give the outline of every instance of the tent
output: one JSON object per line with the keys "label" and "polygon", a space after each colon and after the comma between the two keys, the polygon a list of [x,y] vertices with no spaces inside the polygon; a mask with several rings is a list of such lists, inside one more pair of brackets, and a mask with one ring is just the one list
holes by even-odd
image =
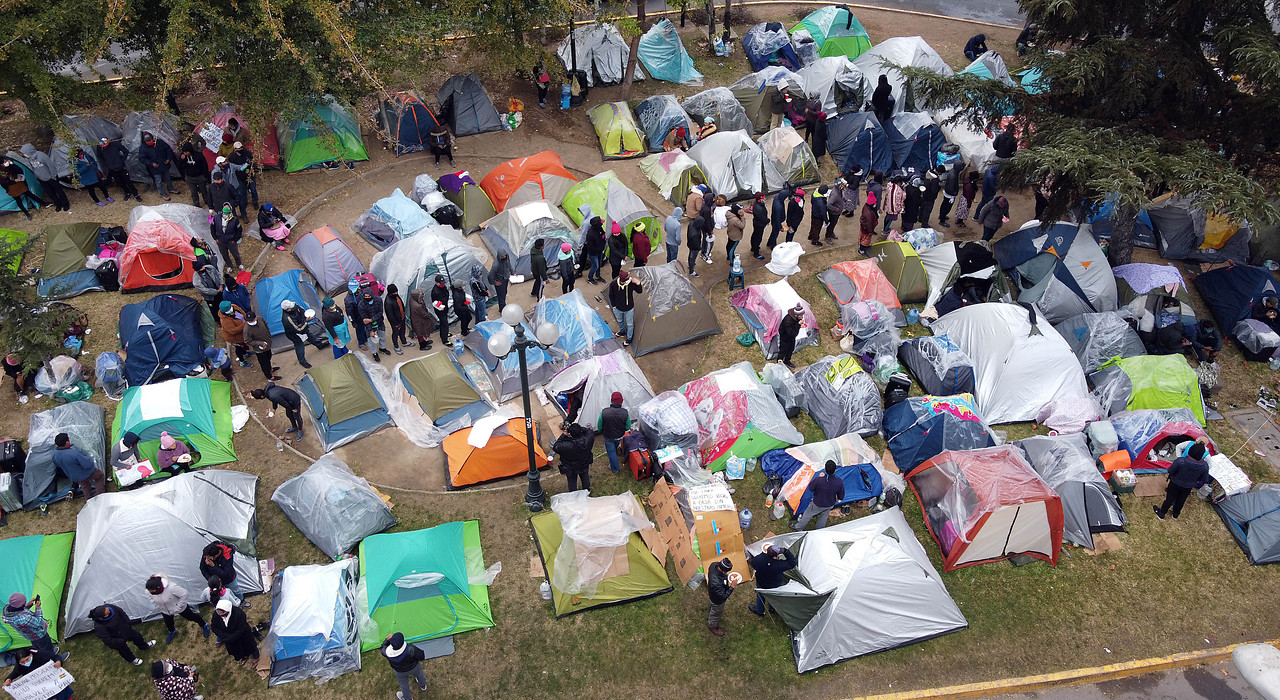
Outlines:
{"label": "tent", "polygon": [[[601,217],[605,231],[611,231],[615,222],[627,233],[630,242],[630,235],[637,225],[643,223],[653,249],[660,249],[663,240],[662,219],[651,214],[643,200],[623,183],[613,170],[609,170],[586,179],[576,184],[566,193],[562,205],[575,225],[581,226],[585,218],[581,207],[589,204],[592,215]],[[585,240],[574,241],[575,248],[584,244]]]}
{"label": "tent", "polygon": [[392,424],[386,405],[355,353],[349,353],[331,362],[308,370],[295,386],[303,399],[321,444],[326,452],[358,439],[372,434]]}
{"label": "tent", "polygon": [[414,91],[402,91],[387,96],[382,102],[376,116],[383,138],[394,150],[396,156],[428,150],[430,131],[440,125],[440,121],[434,113]]}
{"label": "tent", "polygon": [[[528,444],[524,418],[510,418],[496,415],[484,418],[475,424],[460,429],[447,436],[440,444],[444,452],[448,489],[453,490],[527,474],[529,465]],[[540,441],[540,427],[534,421],[534,460],[540,470],[550,466],[549,458]],[[481,442],[478,446],[473,441]]]}
{"label": "tent", "polygon": [[187,589],[192,606],[207,602],[205,577],[199,572],[200,552],[210,543],[220,541],[233,547],[236,581],[245,595],[263,592],[256,552],[257,525],[255,504],[257,476],[225,470],[207,470],[182,474],[135,490],[102,494],[86,502],[77,516],[75,549],[65,612],[66,636],[92,631],[93,624],[88,611],[106,601],[121,607],[131,620],[157,621],[161,616],[141,582],[152,573],[163,572],[171,583]]}
{"label": "tent", "polygon": [[[233,140],[239,140],[254,154],[255,160],[261,167],[275,168],[280,166],[280,147],[274,122],[267,124],[260,130],[251,130],[249,121],[232,106],[224,103],[216,109],[211,106],[202,113],[194,131],[205,139],[206,145],[204,153],[210,172],[216,164],[217,151],[222,142],[223,135],[229,133],[233,134]],[[230,123],[233,119],[239,124],[238,130],[231,132]],[[252,131],[257,131],[262,138],[255,140]]]}
{"label": "tent", "polygon": [[1184,442],[1204,439],[1207,443],[1208,454],[1218,454],[1215,443],[1208,437],[1195,414],[1189,409],[1181,407],[1168,409],[1141,409],[1121,412],[1111,416],[1110,420],[1118,438],[1119,447],[1129,453],[1133,470],[1139,474],[1165,474],[1174,459],[1173,447]]}
{"label": "tent", "polygon": [[631,276],[642,285],[643,291],[636,296],[634,320],[635,326],[632,341],[632,352],[637,357],[694,341],[700,338],[720,334],[722,330],[714,311],[699,288],[686,277],[682,263],[674,261],[665,264],[633,268]]}
{"label": "tent", "polygon": [[820,8],[806,16],[792,31],[806,30],[817,46],[819,56],[856,58],[871,49],[871,42],[866,30],[847,5],[829,5]]}
{"label": "tent", "polygon": [[836,474],[845,484],[845,498],[836,505],[842,505],[879,497],[883,490],[882,467],[879,455],[863,438],[854,433],[847,433],[828,440],[769,451],[760,458],[760,467],[767,478],[781,480],[783,484],[776,497],[786,504],[793,516],[803,513],[813,496],[808,487],[814,475],[824,469],[827,461],[833,461],[837,465]]}
{"label": "tent", "polygon": [[944,334],[930,336],[922,336],[905,340],[897,349],[898,358],[916,379],[926,394],[947,396],[958,394],[972,394],[975,390],[973,361]]}
{"label": "tent", "polygon": [[119,279],[122,293],[163,291],[191,287],[194,275],[192,265],[195,255],[190,242],[192,238],[199,239],[219,270],[224,263],[209,231],[207,210],[184,204],[168,204],[155,207],[137,206],[130,215],[128,240],[119,255]]}
{"label": "tent", "polygon": [[666,200],[682,205],[693,185],[706,184],[706,177],[699,164],[682,151],[676,151],[653,154],[642,159],[639,163],[640,169],[659,191]]}
{"label": "tent", "polygon": [[693,145],[688,152],[688,156],[698,163],[713,194],[726,196],[729,200],[752,196],[764,188],[763,175],[763,153],[760,147],[754,143],[745,131],[719,131]]}
{"label": "tent", "polygon": [[[607,215],[608,190],[611,183],[616,182],[622,184],[614,170],[607,170],[575,183],[565,194],[560,206],[576,226],[581,226],[586,218],[581,206],[586,205],[590,207],[592,216],[600,216],[603,220]],[[583,241],[576,241],[575,247],[582,245]],[[607,226],[606,231],[611,229]]]}
{"label": "tent", "polygon": [[620,348],[620,342],[609,325],[594,308],[588,304],[581,290],[576,289],[567,294],[553,298],[544,298],[534,306],[532,324],[535,329],[545,322],[553,324],[559,329],[559,336],[555,344],[548,349],[558,362],[576,362],[594,356],[611,353]]}
{"label": "tent", "polygon": [[692,144],[696,139],[697,130],[677,99],[672,94],[651,96],[640,102],[635,109],[636,116],[648,140],[649,150],[653,152],[664,152],[664,142],[673,131],[680,127],[685,128],[688,141]]}
{"label": "tent", "polygon": [[826,356],[796,373],[796,378],[804,389],[804,408],[828,438],[852,433],[867,437],[875,434],[881,429],[883,410],[879,389],[870,374],[863,370],[856,359],[846,354],[836,356]]}
{"label": "tent", "polygon": [[1230,332],[1239,321],[1250,318],[1255,306],[1261,304],[1265,297],[1280,295],[1280,284],[1267,268],[1258,266],[1229,265],[1204,272],[1196,277],[1193,281],[1202,298],[1213,314],[1219,328],[1224,335]]}
{"label": "tent", "polygon": [[64,115],[62,118],[66,133],[71,134],[71,141],[66,141],[60,136],[55,136],[48,154],[56,167],[59,179],[72,186],[78,186],[78,179],[72,177],[70,162],[77,148],[81,148],[96,161],[98,159],[94,149],[99,145],[99,139],[104,136],[112,140],[120,140],[123,136],[123,132],[119,126],[113,122],[97,115]]}
{"label": "tent", "polygon": [[496,167],[481,181],[480,186],[489,197],[496,210],[500,212],[510,207],[538,200],[548,200],[554,205],[559,205],[567,191],[579,180],[562,166],[560,157],[554,151],[544,151],[535,155],[511,160]]}
{"label": "tent", "polygon": [[[523,393],[518,352],[510,352],[505,358],[498,358],[490,352],[487,345],[488,339],[497,333],[505,333],[514,341],[514,329],[499,319],[480,322],[473,328],[473,332],[463,339],[465,346],[479,358],[487,370],[499,402],[505,402]],[[545,349],[539,347],[526,349],[526,359],[529,389],[534,389],[546,382],[557,371],[551,356]],[[534,330],[525,322],[522,327],[526,338],[535,338]]]}
{"label": "tent", "polygon": [[[585,75],[587,87],[622,83],[630,57],[630,49],[613,23],[602,23],[581,26],[573,30],[573,38],[566,37],[555,50],[566,71],[579,70]],[[637,65],[633,77],[633,81],[645,80],[643,71]]]}
{"label": "tent", "polygon": [[456,228],[432,225],[413,236],[394,243],[385,250],[375,254],[369,266],[372,273],[386,284],[396,286],[407,307],[410,295],[415,290],[422,290],[427,301],[436,275],[441,273],[448,281],[457,280],[468,282],[474,267],[487,268],[491,259],[487,251],[467,241]]}
{"label": "tent", "polygon": [[1205,425],[1205,411],[1197,372],[1189,366],[1185,355],[1142,355],[1114,360],[1102,365],[1099,371],[1089,377],[1095,388],[1094,392],[1105,412],[1109,414],[1125,410],[1186,408],[1192,412],[1200,425]]}
{"label": "tent", "polygon": [[842,172],[852,175],[860,172],[866,174],[878,171],[889,173],[893,164],[893,151],[887,134],[874,115],[869,112],[849,112],[827,120],[828,146],[833,162],[839,166]]}
{"label": "tent", "polygon": [[924,302],[928,296],[929,282],[928,275],[917,251],[908,243],[897,241],[886,241],[872,245],[871,251],[879,267],[894,288],[898,299],[901,303],[908,304]]}
{"label": "tent", "polygon": [[352,472],[350,468],[334,454],[325,454],[302,473],[287,480],[274,491],[270,499],[301,532],[327,556],[333,559],[341,559],[364,538],[393,527],[396,523],[390,507],[366,481]]}
{"label": "tent", "polygon": [[462,219],[459,225],[464,232],[470,232],[479,228],[481,224],[494,216],[497,212],[488,196],[470,176],[467,171],[461,171],[442,175],[438,181],[440,189],[446,198],[462,211]]}
{"label": "tent", "polygon": [[472,423],[491,412],[492,408],[483,395],[474,385],[452,353],[445,349],[432,354],[402,363],[395,368],[396,374],[405,387],[417,400],[423,411],[438,426],[443,426],[467,417]]}
{"label": "tent", "polygon": [[182,378],[204,367],[204,349],[214,345],[214,322],[207,305],[195,298],[173,294],[159,294],[144,302],[128,304],[121,309],[118,330],[121,347],[126,351],[125,374],[130,385],[134,387],[168,379]]}
{"label": "tent", "polygon": [[133,432],[140,437],[139,451],[142,458],[154,460],[159,449],[160,433],[165,432],[187,443],[193,452],[199,453],[198,467],[206,467],[235,461],[231,409],[231,391],[229,383],[200,378],[184,378],[142,386],[131,386],[126,391],[113,419],[110,444],[115,444],[125,432]]}
{"label": "tent", "polygon": [[992,424],[1035,420],[1041,408],[1057,399],[1084,398],[1088,393],[1084,375],[1070,347],[1039,312],[1029,305],[997,304],[979,304],[958,309],[936,320],[932,327],[933,333],[944,333],[974,361],[978,402],[987,421]]}
{"label": "tent", "polygon": [[383,250],[398,240],[412,236],[424,228],[439,223],[417,203],[397,188],[392,194],[376,201],[372,207],[357,217],[352,224],[351,230],[364,238],[378,250]]}
{"label": "tent", "polygon": [[27,442],[27,455],[21,485],[23,509],[32,510],[42,505],[71,497],[72,483],[54,464],[55,438],[60,433],[67,433],[74,447],[89,455],[96,469],[106,473],[109,453],[106,441],[105,411],[103,407],[84,401],[73,401],[30,415]]}
{"label": "tent", "polygon": [[1253,236],[1252,227],[1246,222],[1234,222],[1222,215],[1210,214],[1187,198],[1166,195],[1152,202],[1146,210],[1155,231],[1160,255],[1164,259],[1217,264],[1230,261],[1242,264],[1250,259],[1250,241]]}
{"label": "tent", "polygon": [[1114,276],[1103,252],[1087,229],[1075,224],[1059,222],[1042,229],[1037,221],[1026,225],[997,241],[993,247],[993,252],[1002,269],[1009,275],[1016,288],[1019,303],[1033,303],[1050,323],[1057,323],[1080,313],[1116,310],[1117,294]]}
{"label": "tent", "polygon": [[767,543],[796,552],[797,564],[782,587],[758,591],[790,630],[797,671],[803,673],[860,656],[914,644],[965,629],[968,624],[899,508],[894,508],[813,531],[779,535],[747,545],[748,555],[758,554]]}
{"label": "tent", "polygon": [[534,253],[533,246],[537,240],[544,240],[543,254],[550,270],[555,266],[562,243],[578,245],[575,236],[577,229],[552,201],[536,200],[510,207],[487,221],[482,236],[485,243],[496,259],[505,253],[509,256],[515,273],[527,277],[531,274],[531,257]]}
{"label": "tent", "polygon": [[927,112],[903,112],[892,117],[884,127],[887,133],[893,158],[893,168],[905,170],[911,169],[920,174],[932,168],[937,161],[937,156],[947,141],[942,130]]}
{"label": "tent", "polygon": [[759,139],[758,143],[763,155],[765,192],[778,192],[788,183],[795,185],[804,185],[818,182],[820,175],[817,162],[808,144],[793,127],[783,126],[765,132]]}
{"label": "tent", "polygon": [[[944,242],[918,253],[921,264],[925,271],[928,282],[928,293],[924,308],[936,307],[947,296],[956,296],[951,293],[960,279],[967,278],[971,281],[981,281],[987,289],[998,294],[1002,290],[1007,293],[1007,284],[997,262],[986,245],[981,242],[957,242]],[[960,304],[949,304],[946,306],[957,306]]]}
{"label": "tent", "polygon": [[650,76],[659,80],[690,85],[701,85],[703,77],[696,69],[692,60],[685,49],[673,24],[668,19],[661,19],[640,37],[637,52],[638,58]]}
{"label": "tent", "polygon": [[919,500],[927,528],[943,552],[943,572],[1020,555],[1034,557],[1056,565],[1063,538],[1064,518],[1061,499],[1030,466],[1017,446],[1005,445],[974,450],[945,452],[927,461],[907,474],[907,481]]}
{"label": "tent", "polygon": [[[25,157],[12,151],[8,151],[4,155],[15,163],[20,169],[31,193],[37,197],[42,197],[44,190],[27,163]],[[0,187],[0,212],[14,212],[21,211],[16,202],[4,189]],[[28,209],[34,208],[38,210],[41,205],[32,203],[28,200],[27,205]]]}
{"label": "tent", "polygon": [[596,132],[605,160],[632,158],[644,155],[647,151],[644,142],[644,137],[627,103],[623,102],[601,103],[588,111],[588,118]]}
{"label": "tent", "polygon": [[100,224],[95,222],[45,225],[41,234],[44,239],[44,255],[37,283],[37,292],[43,299],[63,299],[94,291],[105,291],[95,271],[86,268],[86,257],[97,254]]}
{"label": "tent", "polygon": [[941,56],[919,36],[894,37],[877,44],[856,59],[855,63],[867,77],[869,84],[874,88],[881,74],[886,75],[891,86],[894,103],[893,113],[920,111],[923,102],[911,93],[905,75],[892,66],[910,66],[931,70],[945,77],[951,77],[955,73]]}
{"label": "tent", "polygon": [[1055,325],[1055,329],[1073,350],[1082,368],[1086,373],[1094,371],[1113,358],[1127,358],[1146,354],[1146,350],[1138,334],[1125,318],[1115,311],[1084,313],[1069,318]]}
{"label": "tent", "polygon": [[752,122],[755,133],[762,134],[770,129],[772,115],[770,103],[773,95],[781,91],[786,91],[798,96],[804,93],[804,81],[791,70],[780,66],[767,66],[736,81],[730,88]]}
{"label": "tent", "polygon": [[730,89],[725,87],[715,87],[700,92],[684,100],[681,104],[682,109],[689,115],[695,125],[705,124],[705,119],[709,117],[713,119],[719,131],[732,131],[741,130],[750,135],[754,135],[754,125],[741,104]]}
{"label": "tent", "polygon": [[786,279],[766,285],[752,285],[734,292],[730,298],[730,304],[735,308],[758,343],[766,359],[777,358],[779,346],[777,331],[781,318],[798,304],[803,307],[803,325],[795,342],[796,349],[818,345],[817,322],[808,302],[804,300],[795,292]]}
{"label": "tent", "polygon": [[271,348],[273,352],[282,352],[292,348],[292,343],[285,335],[282,319],[281,302],[285,300],[292,301],[304,310],[313,310],[318,318],[321,312],[320,296],[309,274],[302,270],[294,268],[273,276],[259,279],[252,290],[251,299],[252,309],[265,324],[271,335]]}
{"label": "tent", "polygon": [[1280,488],[1273,484],[1263,484],[1253,491],[1229,497],[1213,506],[1252,565],[1260,565],[1280,562]]}
{"label": "tent", "polygon": [[361,585],[366,594],[358,599],[360,612],[376,626],[377,634],[362,634],[362,651],[376,650],[388,635],[398,632],[410,643],[494,626],[489,600],[487,577],[483,562],[478,521],[452,522],[422,530],[372,535],[361,542],[359,553]]}
{"label": "tent", "polygon": [[603,409],[611,406],[611,396],[615,391],[623,396],[623,407],[627,409],[633,419],[637,418],[640,405],[653,398],[654,393],[646,377],[626,349],[619,349],[610,353],[587,358],[574,363],[559,372],[547,382],[546,391],[552,397],[564,397],[565,403],[558,404],[563,411],[566,403],[576,423],[594,430]]}
{"label": "tent", "polygon": [[995,158],[993,140],[996,132],[988,128],[975,128],[962,116],[957,116],[959,109],[955,107],[947,107],[932,113],[947,141],[957,147],[961,160],[960,164],[979,172],[984,172],[986,168]]}
{"label": "tent", "polygon": [[337,161],[364,161],[369,159],[356,119],[330,95],[325,95],[322,99],[314,101],[301,116],[279,121],[284,125],[278,128],[279,143],[285,171],[290,173],[321,166]]}
{"label": "tent", "polygon": [[997,439],[981,415],[972,395],[966,393],[949,396],[926,396],[912,397],[884,408],[883,434],[896,465],[905,474],[929,459],[948,450],[958,451],[978,449],[997,445]]}
{"label": "tent", "polygon": [[897,326],[906,326],[906,317],[893,285],[878,264],[876,258],[865,258],[861,260],[841,262],[835,264],[816,276],[831,295],[837,306],[842,308],[852,303],[860,301],[877,301],[883,303],[894,317]]}
{"label": "tent", "polygon": [[[0,558],[7,563],[0,575],[0,585],[5,590],[23,594],[30,600],[38,597],[42,602],[40,613],[47,623],[47,632],[55,642],[61,639],[57,618],[62,606],[63,589],[66,584],[74,533],[12,537],[0,540]],[[15,628],[0,622],[0,651],[10,652],[32,646]]]}
{"label": "tent", "polygon": [[798,445],[804,442],[803,437],[790,422],[771,389],[760,382],[750,362],[741,362],[685,384],[680,389],[698,421],[700,450],[703,465],[712,471],[722,470],[730,457],[750,458],[760,456],[769,450],[787,445]]}
{"label": "tent", "polygon": [[437,101],[440,107],[439,116],[449,124],[454,135],[458,137],[503,130],[503,121],[475,73],[455,75],[446,80],[437,93]]}
{"label": "tent", "polygon": [[1129,305],[1138,297],[1155,291],[1172,296],[1185,297],[1186,284],[1181,272],[1176,266],[1171,264],[1163,265],[1147,263],[1130,263],[1113,268],[1117,286],[1118,302],[1123,305]]}
{"label": "tent", "polygon": [[772,66],[779,66],[792,70],[798,69],[802,64],[791,46],[790,37],[782,23],[778,22],[756,23],[743,35],[742,42],[745,54],[753,71],[761,71]]}
{"label": "tent", "polygon": [[143,133],[150,133],[159,141],[166,143],[176,156],[169,166],[170,173],[175,179],[180,177],[176,157],[185,138],[185,134],[179,134],[177,117],[167,112],[145,111],[127,113],[121,126],[123,144],[129,151],[127,162],[127,169],[130,177],[133,181],[152,184],[153,180],[145,164],[140,161],[138,153],[143,141]]}
{"label": "tent", "polygon": [[1060,497],[1064,516],[1064,538],[1069,543],[1089,549],[1094,549],[1093,535],[1097,533],[1123,531],[1128,522],[1118,500],[1097,467],[1084,434],[1076,433],[1067,435],[1045,436],[1031,436],[1015,443],[1023,452],[1029,464]]}
{"label": "tent", "polygon": [[[1113,200],[1108,199],[1094,206],[1089,212],[1088,219],[1092,232],[1096,237],[1110,236],[1114,227],[1115,206]],[[1135,246],[1140,247],[1154,249],[1158,247],[1152,221],[1146,210],[1142,209],[1138,212],[1137,221],[1133,232]]]}
{"label": "tent", "polygon": [[553,605],[558,618],[593,608],[621,604],[673,591],[666,572],[664,559],[658,559],[647,546],[637,530],[642,527],[651,528],[639,501],[633,493],[591,498],[584,491],[552,496],[551,510],[533,515],[529,521],[538,553],[551,588]]}
{"label": "tent", "polygon": [[328,225],[315,229],[299,237],[293,246],[293,254],[305,268],[315,281],[319,289],[327,295],[339,292],[346,287],[350,279],[367,271],[364,265],[338,232]]}
{"label": "tent", "polygon": [[961,74],[972,75],[985,79],[998,81],[1008,86],[1015,86],[1016,84],[1009,72],[1002,57],[997,52],[989,50],[976,58],[964,69],[960,71]]}
{"label": "tent", "polygon": [[269,638],[271,663],[268,687],[314,678],[321,683],[361,669],[361,646],[357,616],[358,562],[352,558],[324,565],[291,566],[275,574],[272,587],[272,601]]}
{"label": "tent", "polygon": [[832,116],[838,111],[858,111],[871,96],[864,73],[846,56],[826,56],[806,65],[798,70],[797,74],[804,81],[805,95],[816,95],[828,116]]}

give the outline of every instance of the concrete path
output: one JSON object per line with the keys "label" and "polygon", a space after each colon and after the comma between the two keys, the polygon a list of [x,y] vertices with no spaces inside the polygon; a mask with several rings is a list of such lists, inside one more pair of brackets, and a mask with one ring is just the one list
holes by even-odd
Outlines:
{"label": "concrete path", "polygon": [[1034,698],[1040,700],[1192,700],[1202,698],[1206,700],[1261,700],[1262,696],[1252,689],[1240,676],[1234,665],[1229,662],[1197,666],[1093,684],[997,696],[1007,700],[1018,698]]}

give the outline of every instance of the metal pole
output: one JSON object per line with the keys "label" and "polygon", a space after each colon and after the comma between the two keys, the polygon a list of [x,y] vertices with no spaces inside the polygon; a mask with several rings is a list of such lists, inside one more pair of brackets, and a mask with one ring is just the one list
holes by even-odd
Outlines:
{"label": "metal pole", "polygon": [[529,470],[526,476],[528,483],[525,499],[525,505],[531,511],[536,513],[543,510],[544,491],[540,483],[540,475],[537,467],[535,453],[535,440],[531,410],[530,393],[527,371],[526,350],[532,343],[525,337],[523,326],[516,326],[514,330],[516,335],[515,344],[519,357],[522,388]]}

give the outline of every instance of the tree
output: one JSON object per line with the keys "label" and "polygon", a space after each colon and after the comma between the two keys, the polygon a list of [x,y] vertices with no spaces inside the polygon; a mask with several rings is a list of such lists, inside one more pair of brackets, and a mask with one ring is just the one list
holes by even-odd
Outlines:
{"label": "tree", "polygon": [[21,270],[21,260],[36,247],[39,237],[34,235],[21,242],[0,243],[0,340],[7,352],[17,356],[24,372],[32,372],[63,351],[64,333],[80,313],[68,304],[43,302],[37,295],[34,275]]}
{"label": "tree", "polygon": [[1138,0],[1119,4],[1105,0],[1020,0],[1020,7],[1039,28],[1036,46],[1025,62],[1041,75],[1030,90],[962,73],[949,79],[920,68],[903,68],[915,93],[931,111],[952,111],[950,118],[980,128],[993,128],[1005,115],[1012,115],[1025,145],[1000,171],[1001,183],[1007,189],[1051,183],[1045,220],[1062,218],[1083,204],[1094,205],[1110,200],[1117,210],[1110,255],[1116,265],[1130,261],[1137,213],[1151,197],[1170,191],[1190,198],[1195,204],[1237,220],[1275,222],[1280,214],[1266,196],[1276,188],[1276,155],[1280,140],[1280,122],[1273,118],[1280,105],[1280,38],[1269,20],[1265,0]]}

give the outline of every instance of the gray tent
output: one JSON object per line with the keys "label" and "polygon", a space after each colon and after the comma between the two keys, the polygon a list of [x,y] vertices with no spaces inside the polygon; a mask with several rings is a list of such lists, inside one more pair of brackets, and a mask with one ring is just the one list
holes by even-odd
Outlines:
{"label": "gray tent", "polygon": [[1098,470],[1084,435],[1077,433],[1068,435],[1046,436],[1033,436],[1014,443],[1026,454],[1029,464],[1061,498],[1064,521],[1063,539],[1092,550],[1094,533],[1123,531],[1127,520],[1109,485]]}
{"label": "gray tent", "polygon": [[293,253],[316,281],[318,288],[327,294],[335,294],[346,288],[348,282],[351,278],[366,272],[366,268],[339,233],[327,225],[300,236],[294,244]]}
{"label": "gray tent", "polygon": [[336,560],[353,549],[363,538],[390,528],[397,523],[390,508],[368,484],[366,480],[354,474],[346,464],[333,454],[326,454],[301,474],[286,481],[278,487],[271,497],[293,524],[326,555]]}
{"label": "gray tent", "polygon": [[74,447],[82,450],[91,457],[96,468],[105,473],[107,458],[105,411],[104,407],[84,401],[74,401],[30,416],[28,440],[28,452],[22,486],[23,505],[25,509],[33,509],[41,504],[56,501],[69,496],[72,486],[67,478],[53,464],[54,440],[59,433],[67,433]]}
{"label": "gray tent", "polygon": [[781,126],[766,133],[760,137],[758,144],[763,154],[765,191],[770,193],[780,191],[787,182],[793,185],[804,185],[818,182],[820,178],[817,162],[809,145],[793,127]]}
{"label": "gray tent", "polygon": [[1251,563],[1255,565],[1280,563],[1280,484],[1260,484],[1254,491],[1230,497],[1213,506]]}
{"label": "gray tent", "polygon": [[1136,331],[1117,311],[1078,314],[1055,324],[1055,329],[1072,348],[1086,373],[1096,370],[1109,360],[1118,357],[1123,358],[1146,354],[1145,348]]}
{"label": "gray tent", "polygon": [[773,95],[780,91],[786,91],[797,96],[804,94],[804,82],[798,75],[781,66],[769,66],[761,70],[747,75],[737,81],[730,87],[735,97],[742,105],[753,126],[756,133],[763,133],[769,130],[771,122],[771,112],[770,103]]}
{"label": "gray tent", "polygon": [[543,254],[547,261],[548,269],[554,269],[562,243],[576,246],[575,235],[578,228],[568,218],[553,202],[546,200],[533,200],[504,210],[486,222],[482,234],[484,242],[496,259],[505,253],[509,256],[515,273],[527,277],[531,274],[531,262],[534,243],[539,239],[544,240]]}
{"label": "gray tent", "polygon": [[61,137],[55,137],[50,150],[50,156],[57,170],[58,177],[68,183],[72,183],[71,177],[70,156],[78,146],[97,162],[98,158],[95,149],[99,143],[99,139],[104,136],[114,140],[121,139],[123,135],[121,128],[107,119],[94,115],[64,115],[63,122],[72,135],[71,142],[64,141]]}
{"label": "gray tent", "polygon": [[677,260],[661,265],[653,265],[632,269],[632,277],[641,283],[644,291],[636,296],[635,305],[639,311],[636,315],[632,349],[636,357],[683,344],[707,336],[720,334],[722,330],[712,308],[701,291],[686,277],[683,265]]}
{"label": "gray tent", "polygon": [[439,116],[448,122],[455,136],[459,137],[494,131],[502,130],[502,120],[475,73],[454,75],[444,83],[438,92]]}
{"label": "gray tent", "polygon": [[1193,205],[1189,199],[1171,196],[1157,201],[1147,208],[1146,212],[1155,231],[1160,255],[1165,259],[1207,263],[1220,263],[1231,261],[1243,264],[1250,259],[1250,242],[1253,236],[1253,230],[1248,222],[1243,223],[1233,232],[1232,225],[1220,217],[1210,217],[1204,209]]}
{"label": "gray tent", "polygon": [[713,118],[718,130],[723,131],[743,130],[749,135],[754,134],[754,127],[745,110],[729,88],[715,87],[698,93],[684,100],[681,105],[685,112],[690,115],[695,126],[701,126],[707,117]]}
{"label": "gray tent", "polygon": [[[575,67],[585,73],[587,87],[620,83],[624,77],[629,58],[629,47],[612,22],[582,26],[573,30],[574,46],[567,36],[555,50],[566,71]],[[644,80],[644,74],[638,62],[633,77],[634,82]]]}
{"label": "gray tent", "polygon": [[798,672],[803,673],[863,655],[904,646],[965,629],[968,624],[898,507],[894,508],[810,532],[784,534],[747,545],[748,557],[760,553],[766,543],[788,548],[797,556],[797,567],[789,571],[784,586],[759,591],[791,631],[793,651]]}
{"label": "gray tent", "polygon": [[171,582],[187,589],[191,605],[207,602],[207,584],[199,569],[200,553],[207,544],[220,540],[236,549],[234,564],[240,589],[247,594],[263,592],[256,554],[256,476],[228,470],[207,469],[180,475],[130,491],[102,494],[88,501],[78,514],[73,565],[65,607],[65,636],[92,631],[89,610],[105,602],[120,606],[131,619],[148,621],[161,618],[142,582],[152,573],[163,572]]}
{"label": "gray tent", "polygon": [[870,374],[862,369],[857,360],[846,354],[836,356],[826,356],[796,373],[796,378],[804,389],[804,408],[830,439],[849,433],[855,433],[864,437],[871,436],[880,430],[883,419],[883,409],[879,390]]}
{"label": "gray tent", "polygon": [[143,140],[142,136],[144,132],[152,134],[156,139],[169,145],[175,155],[170,166],[170,174],[175,178],[180,176],[177,165],[178,150],[183,140],[176,127],[177,119],[173,115],[148,110],[140,112],[131,112],[126,116],[121,128],[123,135],[123,144],[130,152],[127,164],[128,173],[134,182],[152,183],[152,178],[145,165],[139,160],[138,152]]}
{"label": "gray tent", "polygon": [[831,117],[838,111],[858,111],[870,96],[867,79],[863,71],[846,56],[826,56],[806,65],[797,72],[803,81],[806,94],[816,95],[821,102],[823,110]]}

